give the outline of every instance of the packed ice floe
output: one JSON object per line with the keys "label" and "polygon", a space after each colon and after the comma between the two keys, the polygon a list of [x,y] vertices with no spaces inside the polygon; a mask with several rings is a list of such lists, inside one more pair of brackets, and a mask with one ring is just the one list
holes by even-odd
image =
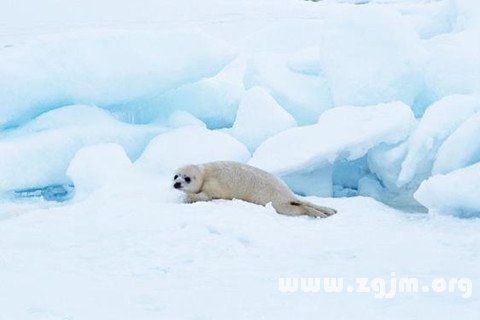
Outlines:
{"label": "packed ice floe", "polygon": [[[79,160],[98,151],[105,163],[127,157],[135,173],[166,175],[181,164],[220,160],[247,162],[279,175],[300,195],[343,196],[366,195],[393,205],[447,211],[452,214],[463,212],[459,203],[434,208],[429,200],[442,190],[435,181],[460,180],[464,169],[474,173],[480,160],[479,130],[480,99],[479,42],[475,40],[480,29],[478,4],[465,0],[419,1],[304,1],[300,4],[287,1],[274,7],[272,2],[232,4],[216,2],[212,12],[203,8],[181,15],[174,5],[156,4],[165,11],[157,25],[117,28],[77,28],[71,24],[65,31],[13,37],[0,36],[0,193],[5,196],[34,194],[59,187],[88,190],[86,179],[93,179],[94,173],[78,178]],[[474,202],[468,209],[470,217],[480,211]],[[241,12],[247,20],[236,20],[231,12]]]}
{"label": "packed ice floe", "polygon": [[[126,319],[354,319],[389,320],[422,319],[451,320],[453,315],[465,320],[480,320],[480,249],[480,11],[479,0],[271,0],[99,1],[15,0],[0,8],[0,320]],[[236,161],[261,167],[283,179],[301,198],[339,210],[329,219],[279,216],[270,204],[265,207],[233,199],[183,204],[181,193],[171,187],[173,170],[184,164],[222,160]],[[469,299],[464,291],[396,294],[392,299],[376,299],[379,285],[367,293],[283,293],[278,290],[279,277],[343,277],[348,285],[353,278],[385,279],[387,292],[393,277],[416,277],[423,286],[437,277],[473,279]]]}

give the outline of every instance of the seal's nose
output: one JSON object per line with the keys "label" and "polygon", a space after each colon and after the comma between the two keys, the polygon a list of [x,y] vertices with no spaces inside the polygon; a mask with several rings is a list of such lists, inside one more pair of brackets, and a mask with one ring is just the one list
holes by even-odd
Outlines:
{"label": "seal's nose", "polygon": [[177,189],[181,188],[181,183],[179,182],[175,182],[173,186],[174,186],[175,189]]}

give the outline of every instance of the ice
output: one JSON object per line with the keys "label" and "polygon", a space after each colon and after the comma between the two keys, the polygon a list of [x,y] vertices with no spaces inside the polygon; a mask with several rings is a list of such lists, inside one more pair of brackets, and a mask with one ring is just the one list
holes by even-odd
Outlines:
{"label": "ice", "polygon": [[[331,109],[321,115],[317,124],[309,126],[292,128],[282,132],[268,139],[258,147],[249,163],[281,176],[288,182],[290,181],[292,188],[304,194],[331,195],[331,166],[338,160],[345,159],[351,161],[361,158],[372,148],[380,144],[395,144],[405,139],[416,124],[411,108],[400,102],[365,107],[356,107],[348,106]],[[302,184],[297,175],[301,174],[303,178],[310,177],[312,178]]]}
{"label": "ice", "polygon": [[480,29],[468,30],[470,29],[456,33],[451,33],[439,36],[429,40],[426,46],[429,52],[429,61],[425,73],[426,84],[433,100],[452,94],[467,94],[480,91],[480,63],[478,57],[480,54],[480,42],[471,40],[477,38]]}
{"label": "ice", "polygon": [[32,43],[15,45],[0,50],[0,128],[15,126],[45,111],[68,104],[92,104],[133,114],[142,113],[142,104],[149,104],[161,93],[185,83],[192,82],[215,74],[234,58],[234,51],[222,42],[200,32],[168,31],[161,32],[141,31],[110,31],[100,32],[80,32],[67,36],[44,36]]}
{"label": "ice", "polygon": [[390,191],[398,191],[397,181],[401,168],[402,162],[404,161],[407,151],[407,144],[405,141],[395,145],[388,145],[382,144],[369,151],[368,156],[368,165],[370,169],[382,182]]}
{"label": "ice", "polygon": [[448,319],[452,312],[474,320],[478,314],[478,293],[474,287],[471,299],[461,299],[462,292],[399,294],[391,299],[373,299],[373,293],[280,293],[277,288],[279,277],[345,277],[345,285],[354,283],[354,277],[385,277],[388,291],[392,269],[398,277],[417,277],[421,283],[429,284],[434,277],[470,277],[474,283],[480,275],[478,267],[478,249],[480,220],[464,220],[403,213],[368,198],[328,199],[312,198],[308,200],[337,208],[341,212],[330,219],[320,220],[279,216],[273,209],[238,201],[217,201],[187,205],[165,201],[164,189],[156,189],[154,194],[140,184],[128,192],[112,190],[87,199],[58,207],[37,209],[24,205],[0,204],[0,214],[7,213],[0,222],[0,246],[4,263],[0,263],[0,277],[2,296],[2,316],[11,319],[113,318],[118,319],[236,319],[257,318],[276,319],[309,318],[320,314],[328,318],[351,319],[362,309],[362,317],[399,320],[407,318]]}
{"label": "ice", "polygon": [[197,126],[206,127],[205,123],[200,120],[194,116],[190,113],[185,111],[177,110],[170,116],[167,123],[169,127],[176,128],[184,126]]}
{"label": "ice", "polygon": [[458,8],[455,0],[449,0],[445,1],[430,1],[426,2],[422,1],[407,1],[394,3],[394,5],[407,23],[413,26],[418,35],[423,39],[430,39],[436,36],[453,31],[455,27],[458,12]]}
{"label": "ice", "polygon": [[439,147],[458,126],[472,115],[480,110],[480,101],[477,95],[453,95],[444,98],[436,102],[429,107],[422,118],[418,126],[406,142],[407,146],[407,152],[404,160],[401,165],[401,170],[398,177],[397,185],[401,187],[411,182],[415,184],[430,176],[431,168]]}
{"label": "ice", "polygon": [[456,170],[444,175],[443,174],[435,175],[423,182],[415,194],[415,198],[421,203],[428,208],[430,213],[435,213],[455,215],[461,217],[480,217],[480,162],[471,166]]}
{"label": "ice", "polygon": [[24,126],[5,134],[0,141],[0,191],[8,191],[68,183],[69,181],[65,173],[71,160],[79,149],[85,146],[101,143],[114,142],[123,146],[131,159],[135,159],[139,156],[150,139],[166,129],[156,126],[132,125],[120,122],[103,110],[92,106],[74,105],[53,110],[40,116]]}
{"label": "ice", "polygon": [[[279,0],[205,1],[19,0],[1,2],[0,17],[0,319],[28,320],[85,319],[315,319],[423,319],[450,320],[453,315],[466,320],[480,320],[480,273],[479,138],[480,90],[480,1],[468,0]],[[251,161],[285,180],[298,196],[337,209],[338,214],[328,219],[280,216],[269,205],[265,207],[236,200],[219,200],[190,204],[180,202],[184,195],[171,187],[171,171],[184,163],[220,160],[250,161],[250,150],[256,152]],[[421,293],[398,293],[391,299],[374,299],[376,285],[369,292],[319,293],[279,293],[278,277],[340,277],[355,288],[357,278],[386,281],[386,291],[393,290],[392,277],[419,279]],[[465,300],[460,291],[438,293],[422,291],[436,278],[472,278],[473,295]],[[231,136],[236,129],[245,136]],[[292,116],[300,127],[293,127]]]}
{"label": "ice", "polygon": [[252,152],[265,140],[271,136],[289,128],[296,126],[296,122],[294,118],[279,105],[270,95],[266,90],[260,87],[255,87],[245,92],[242,98],[236,117],[235,122],[232,128],[229,132],[237,139],[246,145]]}
{"label": "ice", "polygon": [[354,160],[364,156],[369,149],[382,143],[394,144],[406,138],[415,124],[413,114],[408,106],[400,102],[394,102],[366,107],[357,107],[347,106],[334,108],[323,113],[315,125],[293,128],[282,132],[266,140],[255,152],[250,162],[252,164],[278,174],[285,174],[297,171],[301,171],[323,166],[334,162],[338,159]]}
{"label": "ice", "polygon": [[227,160],[245,162],[250,158],[250,154],[247,148],[241,143],[226,133],[211,130],[197,126],[189,126],[172,130],[155,138],[150,142],[141,156],[135,163],[135,166],[141,170],[165,175],[170,173],[180,166],[188,164],[199,164],[205,162]]}
{"label": "ice", "polygon": [[461,0],[457,0],[453,2],[457,14],[454,20],[454,32],[443,34],[433,38],[424,44],[429,53],[429,62],[425,71],[425,75],[426,83],[434,99],[438,99],[450,94],[461,94],[478,93],[480,90],[480,61],[478,57],[480,54],[480,42],[476,40],[480,31],[480,6],[478,1]]}
{"label": "ice", "polygon": [[101,144],[85,147],[79,150],[71,161],[67,170],[67,175],[73,183],[75,188],[75,195],[76,199],[81,199],[101,188],[114,186],[129,183],[133,176],[133,165],[131,161],[128,157],[124,149],[118,144],[110,143],[112,144]]}
{"label": "ice", "polygon": [[287,65],[291,71],[308,75],[321,75],[322,71],[320,65],[319,57],[320,53],[318,46],[313,46],[298,51],[290,55],[287,61]]}
{"label": "ice", "polygon": [[422,92],[423,79],[422,70],[426,60],[426,53],[416,33],[409,25],[404,22],[399,14],[384,7],[376,6],[355,6],[342,8],[331,13],[336,19],[328,19],[326,24],[318,35],[320,68],[330,87],[334,105],[352,105],[363,106],[399,100],[415,108],[416,97]]}
{"label": "ice", "polygon": [[298,73],[291,70],[288,65],[289,55],[267,52],[269,53],[262,52],[252,56],[248,63],[246,73],[244,79],[245,87],[248,89],[258,86],[264,87],[286,111],[293,115],[299,124],[309,124],[313,123],[320,113],[332,107],[332,101],[328,84],[325,78],[315,75]]}
{"label": "ice", "polygon": [[433,165],[432,174],[444,174],[473,164],[480,161],[480,113],[477,113],[462,124],[446,139],[439,149]]}
{"label": "ice", "polygon": [[239,103],[244,91],[243,78],[245,71],[246,64],[245,57],[240,56],[229,64],[220,72],[213,77],[201,79],[200,81],[193,83],[188,83],[168,91],[161,95],[147,107],[147,115],[154,115],[153,117],[161,120],[167,116],[170,112],[183,111],[190,113],[205,123],[212,129],[229,127],[233,124]]}

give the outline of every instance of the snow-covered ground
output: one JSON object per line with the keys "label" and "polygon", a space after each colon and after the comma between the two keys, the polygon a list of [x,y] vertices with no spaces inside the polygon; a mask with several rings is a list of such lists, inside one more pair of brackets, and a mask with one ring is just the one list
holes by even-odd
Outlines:
{"label": "snow-covered ground", "polygon": [[[158,189],[139,183],[130,185],[122,190],[108,188],[82,202],[46,209],[8,205],[1,205],[0,246],[1,319],[317,319],[450,319],[454,316],[464,319],[479,319],[480,299],[478,288],[480,252],[480,221],[397,211],[369,198],[326,199],[314,198],[310,200],[337,208],[341,213],[327,219],[294,218],[277,215],[274,210],[239,201],[221,201],[183,205],[175,202],[175,194],[165,188],[166,181],[157,180]],[[398,277],[416,277],[424,284],[437,277],[470,277],[474,284],[472,297],[464,299],[461,292],[400,294],[391,299],[375,299],[373,293],[281,293],[278,289],[278,277],[344,277],[351,280],[355,277],[382,277],[390,284],[391,271]]]}
{"label": "snow-covered ground", "polygon": [[[480,4],[474,0],[247,0],[167,1],[19,0],[0,3],[0,319],[402,319],[480,319],[480,41]],[[271,206],[263,207],[235,200],[184,205],[171,186],[171,170],[186,163],[229,159],[258,166],[283,178],[295,192],[314,202],[336,208],[340,213],[327,219],[279,216]],[[427,287],[435,278],[464,279],[444,292],[397,293],[394,297],[380,299],[382,288],[371,282],[371,292],[313,293],[284,293],[279,290],[280,277],[339,277],[352,284],[360,277],[385,279],[388,293],[393,278],[413,277]]]}

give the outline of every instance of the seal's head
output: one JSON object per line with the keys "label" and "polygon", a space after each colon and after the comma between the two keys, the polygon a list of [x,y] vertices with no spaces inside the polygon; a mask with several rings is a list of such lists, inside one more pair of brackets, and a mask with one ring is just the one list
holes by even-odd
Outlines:
{"label": "seal's head", "polygon": [[188,165],[180,168],[175,171],[173,179],[173,188],[180,190],[186,193],[196,193],[200,192],[203,182],[203,176],[202,171],[200,167],[195,165]]}

